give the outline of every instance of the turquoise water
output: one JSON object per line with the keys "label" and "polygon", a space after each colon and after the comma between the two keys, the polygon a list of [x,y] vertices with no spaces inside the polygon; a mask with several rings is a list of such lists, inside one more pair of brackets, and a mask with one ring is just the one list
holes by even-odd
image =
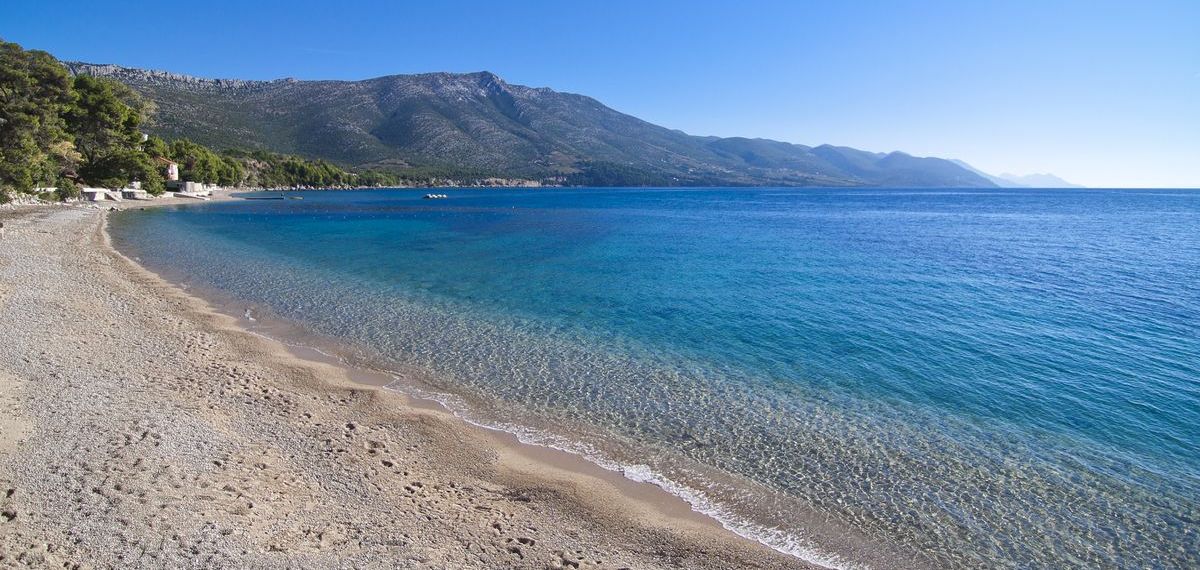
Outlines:
{"label": "turquoise water", "polygon": [[405,387],[441,397],[472,419],[579,452],[675,491],[742,533],[806,558],[847,567],[1197,567],[1200,556],[1200,191],[783,189],[621,190],[463,190],[447,190],[448,200],[426,201],[416,191],[303,192],[303,200],[229,202],[121,213],[111,219],[115,244],[150,267],[192,284],[217,289],[257,310],[300,323],[314,334],[339,339],[360,359],[421,378]]}

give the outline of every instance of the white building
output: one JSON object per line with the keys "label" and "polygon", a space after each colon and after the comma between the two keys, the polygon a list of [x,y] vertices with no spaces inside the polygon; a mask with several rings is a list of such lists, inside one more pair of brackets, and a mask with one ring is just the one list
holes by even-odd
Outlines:
{"label": "white building", "polygon": [[169,182],[179,181],[179,168],[177,163],[168,159],[161,157],[157,157],[157,161],[164,167],[166,180]]}

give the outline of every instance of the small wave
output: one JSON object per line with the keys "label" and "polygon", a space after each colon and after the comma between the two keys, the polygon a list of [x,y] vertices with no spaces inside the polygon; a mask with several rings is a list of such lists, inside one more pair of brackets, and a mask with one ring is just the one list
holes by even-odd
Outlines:
{"label": "small wave", "polygon": [[461,398],[448,394],[424,390],[400,380],[400,374],[393,371],[385,371],[397,380],[384,388],[412,397],[436,402],[460,420],[477,427],[512,434],[521,443],[562,451],[578,456],[601,468],[617,473],[634,482],[651,484],[684,501],[696,512],[712,518],[727,530],[747,539],[752,540],[777,551],[832,570],[866,570],[866,566],[852,563],[835,554],[823,552],[801,537],[779,529],[767,527],[741,517],[700,489],[674,481],[655,471],[648,465],[623,463],[613,460],[592,446],[541,430],[514,424],[484,421],[474,416],[471,409]]}
{"label": "small wave", "polygon": [[[651,484],[684,501],[696,512],[712,518],[728,531],[777,551],[832,570],[859,570],[867,567],[852,563],[835,554],[823,552],[801,537],[777,528],[766,527],[738,515],[700,489],[674,481],[655,471],[648,465],[623,463],[613,460],[595,447],[548,432],[521,425],[499,422],[490,422],[479,419],[467,403],[455,395],[425,390],[401,380],[402,374],[392,370],[381,370],[394,380],[383,388],[411,397],[435,402],[457,418],[476,427],[512,434],[522,444],[539,446],[576,455],[599,467],[618,474],[634,482]],[[343,357],[307,344],[289,341],[248,329],[249,334],[290,347],[312,351],[347,367],[354,367]],[[254,322],[251,309],[246,309],[245,317]]]}

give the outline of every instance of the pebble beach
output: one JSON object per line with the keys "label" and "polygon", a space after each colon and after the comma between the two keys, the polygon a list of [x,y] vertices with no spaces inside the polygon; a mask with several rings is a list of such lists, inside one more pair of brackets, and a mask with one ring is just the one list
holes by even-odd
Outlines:
{"label": "pebble beach", "polygon": [[40,206],[0,211],[5,233],[0,244],[0,532],[0,566],[88,568],[164,567],[347,568],[798,568],[803,562],[728,532],[656,487],[631,482],[575,458],[554,456],[461,421],[442,410],[355,380],[353,372],[334,364],[302,359],[277,342],[242,331],[235,321],[120,255],[107,244],[104,209]]}

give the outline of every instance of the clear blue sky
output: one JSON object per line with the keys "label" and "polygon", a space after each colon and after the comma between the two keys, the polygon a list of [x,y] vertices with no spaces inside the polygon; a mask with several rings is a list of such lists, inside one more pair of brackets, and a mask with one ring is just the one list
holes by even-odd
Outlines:
{"label": "clear blue sky", "polygon": [[168,70],[202,76],[265,79],[283,77],[356,79],[396,73],[490,70],[515,83],[588,94],[623,112],[692,134],[764,137],[811,145],[830,143],[872,150],[961,158],[989,172],[1050,172],[1089,186],[1200,186],[1200,0],[1108,2],[1104,1],[741,1],[489,1],[169,2],[6,0],[0,3],[0,37],[68,59]]}

